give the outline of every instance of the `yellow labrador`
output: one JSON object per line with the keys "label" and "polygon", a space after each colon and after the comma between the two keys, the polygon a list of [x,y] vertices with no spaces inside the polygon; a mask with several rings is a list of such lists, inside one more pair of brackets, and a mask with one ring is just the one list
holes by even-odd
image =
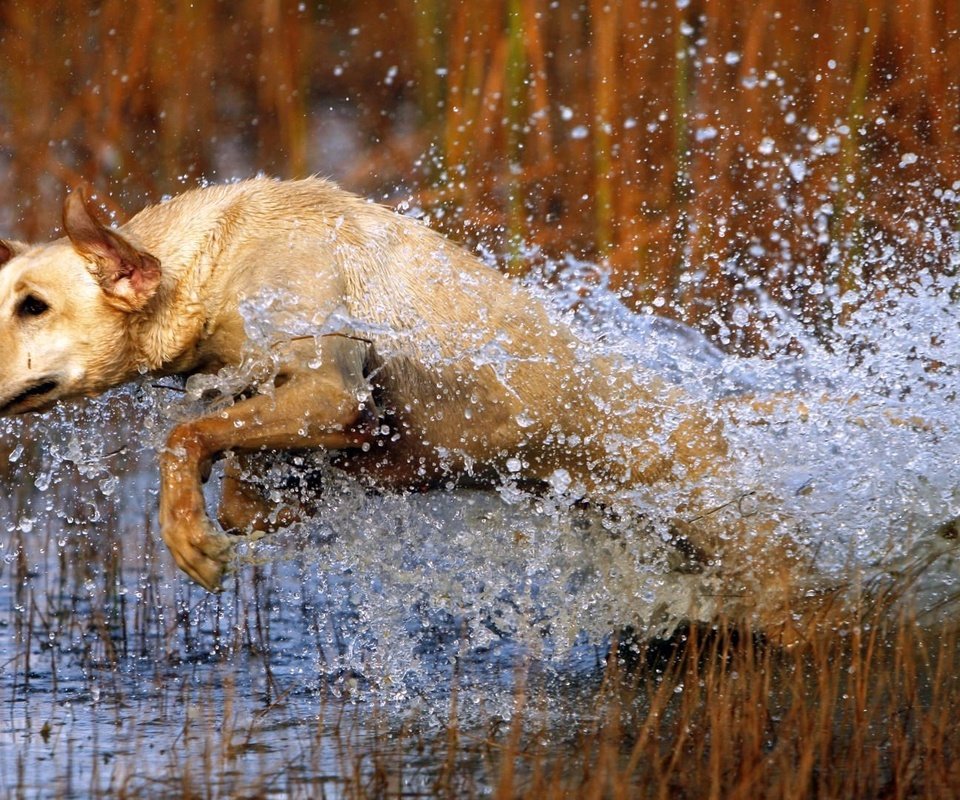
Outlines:
{"label": "yellow labrador", "polygon": [[[550,316],[536,296],[424,225],[316,179],[291,182],[256,180],[198,189],[142,211],[118,230],[104,225],[80,192],[69,194],[64,208],[64,238],[45,244],[0,243],[0,416],[41,411],[63,398],[94,395],[143,375],[230,373],[235,383],[233,405],[174,427],[161,456],[160,530],[179,567],[204,586],[217,591],[230,558],[231,538],[206,515],[200,481],[214,458],[273,450],[315,448],[337,452],[336,465],[383,487],[425,487],[459,481],[494,485],[502,476],[569,487],[603,503],[625,489],[695,483],[727,469],[727,447],[715,416],[663,380],[608,356],[590,355],[570,329]],[[227,529],[264,529],[286,521],[228,470],[219,516]],[[691,496],[689,518],[702,518],[704,511]]]}

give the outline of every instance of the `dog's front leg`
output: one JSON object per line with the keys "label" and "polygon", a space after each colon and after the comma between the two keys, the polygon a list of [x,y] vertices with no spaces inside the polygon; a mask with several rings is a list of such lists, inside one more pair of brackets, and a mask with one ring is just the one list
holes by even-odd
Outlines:
{"label": "dog's front leg", "polygon": [[160,459],[161,477],[161,492],[159,514],[161,534],[180,569],[209,590],[217,591],[230,554],[231,546],[228,537],[211,523],[206,514],[201,486],[201,475],[204,465],[211,458],[201,427],[209,420],[205,418],[177,426],[171,433]]}
{"label": "dog's front leg", "polygon": [[230,557],[232,540],[214,525],[207,515],[201,488],[201,478],[205,465],[226,450],[245,452],[299,448],[345,449],[357,447],[369,439],[370,432],[361,423],[364,407],[350,378],[331,363],[328,368],[293,375],[270,396],[261,395],[239,402],[227,410],[179,425],[171,433],[161,457],[160,527],[163,538],[181,569],[208,590],[218,591]]}

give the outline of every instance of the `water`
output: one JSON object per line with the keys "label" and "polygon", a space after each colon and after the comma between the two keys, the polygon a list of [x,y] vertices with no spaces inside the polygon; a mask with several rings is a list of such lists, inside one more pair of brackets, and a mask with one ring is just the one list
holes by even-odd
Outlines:
{"label": "water", "polygon": [[[310,466],[324,474],[318,514],[302,524],[238,549],[237,576],[220,597],[209,596],[178,575],[156,535],[156,447],[174,421],[194,413],[206,384],[183,387],[167,381],[122,389],[89,404],[62,409],[32,423],[5,422],[14,442],[0,514],[4,534],[0,572],[0,682],[3,713],[0,782],[29,796],[85,796],[106,787],[143,795],[211,785],[224,797],[254,785],[278,796],[340,791],[354,768],[371,777],[380,758],[404,765],[404,792],[425,791],[437,777],[446,723],[455,702],[460,724],[468,730],[511,719],[519,690],[539,693],[551,719],[575,729],[590,718],[582,693],[599,678],[610,633],[627,625],[648,635],[668,632],[679,620],[711,616],[729,603],[718,589],[733,558],[699,570],[686,569],[657,520],[676,511],[681,494],[627,495],[613,513],[579,507],[560,473],[546,495],[532,495],[508,480],[498,492],[464,490],[407,495],[370,493],[317,459]],[[629,312],[602,283],[576,284],[582,263],[554,265],[570,295],[554,293],[550,302],[580,330],[586,349],[616,352],[630,364],[650,368],[703,399],[729,404],[728,430],[736,468],[715,485],[702,487],[724,507],[717,515],[760,516],[772,521],[764,534],[790,544],[812,592],[883,578],[903,580],[927,625],[949,616],[957,581],[956,547],[938,530],[960,514],[960,436],[951,420],[960,383],[960,325],[955,278],[924,278],[903,288],[888,287],[882,303],[867,304],[826,340],[816,338],[770,302],[772,351],[791,340],[802,355],[745,359],[728,356],[682,325]],[[743,395],[806,397],[802,412],[793,400],[754,413],[737,402]],[[265,465],[281,491],[292,475],[289,463]],[[431,758],[417,756],[429,741]]]}

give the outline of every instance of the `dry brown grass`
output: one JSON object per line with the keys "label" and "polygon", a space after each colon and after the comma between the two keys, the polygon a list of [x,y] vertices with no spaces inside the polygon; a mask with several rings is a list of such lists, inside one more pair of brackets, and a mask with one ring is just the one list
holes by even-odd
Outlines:
{"label": "dry brown grass", "polygon": [[[829,326],[834,318],[824,294],[807,290],[818,283],[867,293],[892,272],[942,265],[943,253],[917,222],[936,205],[931,191],[960,179],[960,10],[948,0],[785,3],[727,0],[549,3],[545,0],[498,0],[484,4],[451,2],[301,4],[288,0],[243,3],[61,0],[42,4],[7,3],[0,10],[0,143],[8,168],[0,193],[11,232],[31,237],[47,234],[58,219],[63,184],[91,181],[105,190],[117,208],[131,209],[203,177],[215,179],[262,170],[281,176],[302,175],[324,164],[325,133],[315,124],[330,109],[352,120],[355,151],[338,172],[349,187],[372,192],[406,181],[428,206],[445,210],[440,224],[461,238],[494,240],[507,253],[522,239],[555,254],[573,251],[606,260],[637,307],[664,298],[661,310],[715,329],[709,315],[729,316],[733,303],[751,301],[744,282],[757,276],[774,297],[816,326]],[[755,322],[735,326],[731,346],[755,350],[762,336]],[[905,259],[878,255],[887,244]],[[438,159],[415,163],[430,146]],[[521,271],[527,262],[512,258],[507,265]],[[908,152],[918,160],[900,167]]]}
{"label": "dry brown grass", "polygon": [[561,755],[533,744],[523,747],[507,746],[499,763],[511,759],[509,788],[499,790],[498,797],[666,798],[953,797],[960,791],[960,770],[955,763],[960,737],[951,719],[958,702],[956,631],[931,633],[906,614],[880,617],[870,614],[831,620],[806,641],[784,648],[763,642],[735,625],[693,630],[658,652],[650,651],[644,664],[629,678],[613,670],[598,697],[600,723],[579,735]]}

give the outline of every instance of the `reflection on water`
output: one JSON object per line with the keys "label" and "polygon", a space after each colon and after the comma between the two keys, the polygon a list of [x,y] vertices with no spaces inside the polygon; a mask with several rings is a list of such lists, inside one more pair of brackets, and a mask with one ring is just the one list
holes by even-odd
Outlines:
{"label": "reflection on water", "polygon": [[[128,389],[82,407],[60,410],[33,424],[9,423],[14,440],[0,512],[4,532],[0,578],[1,781],[31,796],[87,796],[97,787],[159,793],[215,784],[224,796],[255,785],[264,793],[308,795],[319,786],[330,794],[356,770],[376,778],[379,760],[391,762],[397,792],[425,792],[440,771],[445,727],[454,703],[461,727],[478,729],[510,719],[519,690],[541,694],[546,714],[573,730],[593,713],[581,698],[599,677],[610,632],[627,625],[649,634],[668,630],[679,620],[723,611],[709,572],[680,569],[656,519],[677,497],[628,497],[616,513],[581,508],[561,492],[533,497],[507,482],[499,492],[457,491],[414,495],[372,494],[326,467],[320,511],[309,522],[240,549],[236,582],[220,597],[209,596],[176,573],[154,530],[156,498],[154,448],[177,415],[182,393],[166,384]],[[602,287],[579,297],[585,343],[615,349],[707,398],[792,391],[813,399],[802,414],[783,412],[729,428],[737,462],[736,484],[746,493],[762,485],[785,521],[781,532],[805,552],[815,585],[839,586],[854,576],[902,573],[915,564],[931,564],[918,584],[922,608],[938,609],[956,593],[953,545],[935,530],[960,513],[960,437],[951,424],[960,378],[960,317],[947,281],[892,293],[884,310],[859,313],[843,337],[824,347],[780,319],[778,335],[803,341],[804,356],[763,361],[727,358],[682,327],[626,313]]]}
{"label": "reflection on water", "polygon": [[[0,747],[0,781],[31,796],[89,796],[97,787],[138,793],[174,791],[180,786],[214,786],[226,796],[255,786],[280,793],[294,786],[305,797],[322,785],[332,792],[356,770],[374,772],[377,758],[402,766],[404,792],[425,791],[436,778],[454,686],[460,693],[459,720],[480,725],[510,718],[517,675],[559,698],[550,714],[573,716],[581,686],[594,684],[603,658],[602,642],[576,641],[554,662],[549,656],[549,597],[538,595],[538,575],[522,563],[533,537],[559,537],[553,516],[481,492],[378,498],[331,474],[320,519],[245,549],[235,584],[220,596],[211,596],[181,578],[152,529],[156,499],[153,429],[167,426],[155,398],[136,390],[119,392],[89,408],[73,409],[19,431],[42,444],[14,451],[10,480],[16,490],[3,498],[4,541],[0,596],[4,611],[0,656],[4,747]],[[496,556],[491,587],[472,568]],[[573,516],[568,536],[592,523]],[[427,742],[434,756],[422,757]]]}

